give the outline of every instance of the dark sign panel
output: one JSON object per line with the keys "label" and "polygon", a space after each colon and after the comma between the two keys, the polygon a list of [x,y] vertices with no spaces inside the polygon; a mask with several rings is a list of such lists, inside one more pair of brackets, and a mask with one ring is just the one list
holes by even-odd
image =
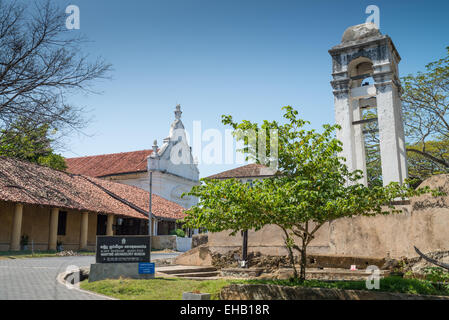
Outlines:
{"label": "dark sign panel", "polygon": [[150,238],[147,236],[97,236],[96,263],[132,263],[149,262],[149,256]]}

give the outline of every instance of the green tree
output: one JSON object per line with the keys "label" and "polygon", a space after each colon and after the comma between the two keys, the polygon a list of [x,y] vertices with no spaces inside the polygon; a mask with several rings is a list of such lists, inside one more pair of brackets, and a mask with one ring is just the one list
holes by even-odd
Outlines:
{"label": "green tree", "polygon": [[49,124],[37,125],[22,118],[12,124],[8,130],[2,130],[0,133],[0,155],[3,156],[12,157],[50,167],[54,169],[63,170],[67,168],[64,158],[60,155],[56,154],[51,146],[52,140],[48,137],[51,134]]}
{"label": "green tree", "polygon": [[[267,225],[276,225],[282,230],[286,247],[288,251],[295,278],[299,278],[295,263],[294,252],[298,252],[300,257],[300,267],[299,280],[305,280],[307,248],[320,228],[326,223],[340,218],[364,215],[369,216],[397,212],[392,205],[393,201],[399,198],[403,199],[430,191],[429,188],[415,190],[394,182],[386,187],[376,186],[369,188],[357,183],[362,176],[360,171],[350,172],[338,154],[342,149],[342,143],[335,138],[335,131],[339,126],[324,125],[322,133],[304,128],[310,123],[297,118],[298,112],[287,105],[284,116],[286,123],[282,125],[275,121],[264,121],[262,125],[246,121],[239,123],[234,122],[231,116],[223,116],[223,123],[231,126],[235,131],[236,137],[244,142],[245,146],[244,150],[254,150],[258,148],[259,141],[245,137],[241,132],[254,130],[268,142],[272,137],[269,130],[278,130],[278,173],[275,177],[253,182],[252,187],[235,179],[225,180],[215,180],[203,179],[201,185],[193,187],[189,195],[199,197],[199,203],[188,210],[185,220],[187,227],[195,228],[204,227],[213,232],[229,230],[232,235],[245,230],[258,230]],[[273,160],[267,155],[261,162],[267,165]]]}

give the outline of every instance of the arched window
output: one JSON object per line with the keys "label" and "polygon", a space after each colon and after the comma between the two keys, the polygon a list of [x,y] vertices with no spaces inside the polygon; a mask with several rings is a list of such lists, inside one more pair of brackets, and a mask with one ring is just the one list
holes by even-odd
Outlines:
{"label": "arched window", "polygon": [[373,72],[373,63],[367,58],[361,57],[356,59],[349,64],[349,73],[352,84],[352,88],[355,88],[363,86],[370,85],[374,84],[374,79],[372,78]]}

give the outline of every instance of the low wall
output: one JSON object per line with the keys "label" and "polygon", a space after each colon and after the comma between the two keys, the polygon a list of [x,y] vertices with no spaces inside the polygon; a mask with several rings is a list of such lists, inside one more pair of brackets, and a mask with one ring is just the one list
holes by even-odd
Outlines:
{"label": "low wall", "polygon": [[393,293],[374,291],[350,290],[333,289],[294,287],[256,284],[252,285],[239,285],[235,284],[223,288],[220,294],[220,299],[225,300],[449,300],[449,297],[439,296],[416,295],[397,293]]}
{"label": "low wall", "polygon": [[208,243],[208,235],[207,233],[205,234],[197,234],[192,236],[192,248],[199,247],[197,246],[203,245]]}
{"label": "low wall", "polygon": [[[368,217],[360,217],[339,219],[322,226],[308,248],[308,254],[382,258],[390,256],[392,258],[417,257],[414,246],[418,247],[422,252],[434,252],[449,251],[449,233],[447,229],[449,222],[449,175],[438,175],[428,179],[420,186],[428,186],[432,189],[440,189],[448,194],[442,197],[434,197],[430,195],[425,195],[410,199],[409,203],[395,206],[403,213]],[[265,255],[286,255],[287,251],[284,246],[284,236],[282,230],[276,226],[268,226],[256,232],[250,230],[248,238],[249,252],[260,252]],[[225,253],[242,247],[242,238],[240,234],[229,236],[229,232],[209,233],[208,244],[211,252]]]}
{"label": "low wall", "polygon": [[212,258],[208,247],[204,245],[197,247],[192,249],[180,255],[175,258],[174,263],[178,265],[197,266],[212,266]]}
{"label": "low wall", "polygon": [[91,264],[88,278],[90,283],[91,282],[109,279],[129,278],[134,279],[153,279],[155,274],[139,274],[139,263],[97,263],[95,264]]}
{"label": "low wall", "polygon": [[[414,245],[424,252],[449,251],[449,234],[446,229],[449,224],[449,207],[443,208],[421,208],[417,206],[409,205],[399,207],[403,213],[370,217],[344,218],[325,224],[317,233],[315,238],[308,247],[308,254],[351,256],[365,256],[377,258],[383,258],[388,256],[392,258],[413,257],[417,256]],[[266,255],[288,255],[284,245],[284,236],[282,230],[276,226],[268,226],[256,232],[250,230],[248,238],[248,252],[260,252]],[[241,235],[229,236],[229,232],[222,232],[218,233],[209,233],[208,242],[211,252],[225,253],[240,248],[243,240]]]}
{"label": "low wall", "polygon": [[176,236],[172,235],[161,235],[159,236],[153,236],[151,242],[152,240],[151,245],[152,249],[158,250],[169,249],[176,250],[177,246],[176,245]]}
{"label": "low wall", "polygon": [[184,237],[176,237],[176,250],[180,252],[185,252],[191,249],[192,247],[192,238]]}

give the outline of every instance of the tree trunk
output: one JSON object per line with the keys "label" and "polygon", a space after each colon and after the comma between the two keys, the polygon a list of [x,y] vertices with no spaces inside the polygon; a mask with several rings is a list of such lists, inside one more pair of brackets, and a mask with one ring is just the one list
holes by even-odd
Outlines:
{"label": "tree trunk", "polygon": [[242,252],[242,261],[244,261],[244,266],[242,267],[246,268],[248,267],[247,263],[248,257],[248,253],[247,255],[248,249],[248,230],[244,230],[246,231],[243,231],[243,235]]}
{"label": "tree trunk", "polygon": [[300,275],[299,280],[302,282],[306,280],[306,266],[307,262],[306,247],[307,247],[306,242],[307,244],[306,239],[303,238],[302,245],[302,249],[300,253],[301,258],[300,261]]}
{"label": "tree trunk", "polygon": [[286,241],[286,246],[289,253],[290,263],[293,269],[293,278],[296,279],[298,278],[298,272],[295,265],[295,261],[294,257],[293,250],[288,244]]}
{"label": "tree trunk", "polygon": [[285,235],[285,237],[284,242],[289,254],[290,263],[292,268],[293,268],[293,274],[294,272],[293,278],[296,279],[298,278],[298,273],[295,265],[295,261],[292,247],[291,246],[290,240],[291,240],[288,233],[285,229],[281,227]]}

